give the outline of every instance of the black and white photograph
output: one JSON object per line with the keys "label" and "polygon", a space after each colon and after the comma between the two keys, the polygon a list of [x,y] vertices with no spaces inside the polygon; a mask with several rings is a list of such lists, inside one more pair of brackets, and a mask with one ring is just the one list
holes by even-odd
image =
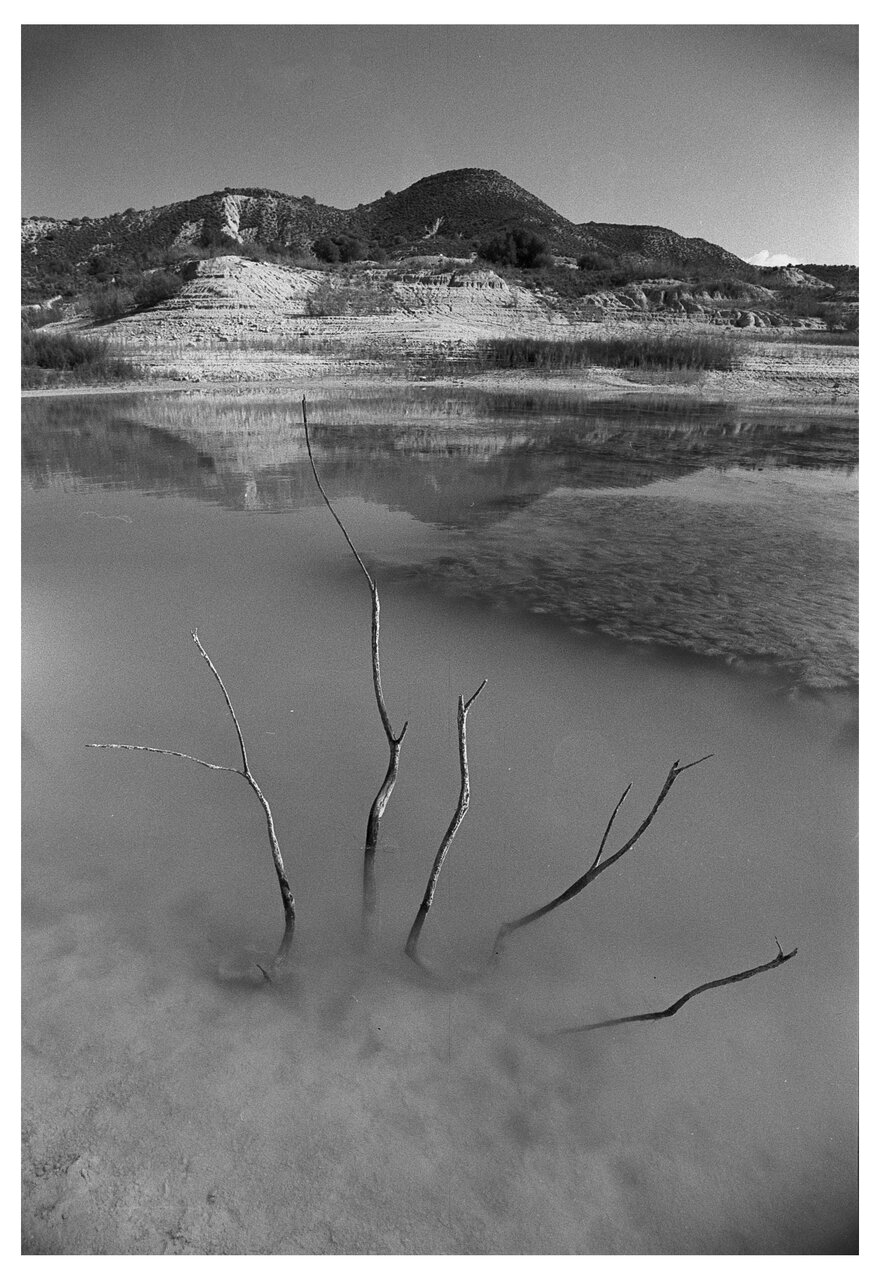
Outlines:
{"label": "black and white photograph", "polygon": [[439,12],[220,10],[160,4],[126,22],[95,20],[85,6],[21,15],[21,1255],[335,1259],[803,1258],[859,1255],[858,712],[859,19],[846,4],[815,25],[810,7],[742,5],[741,21],[716,24],[708,7],[615,13],[454,5]]}

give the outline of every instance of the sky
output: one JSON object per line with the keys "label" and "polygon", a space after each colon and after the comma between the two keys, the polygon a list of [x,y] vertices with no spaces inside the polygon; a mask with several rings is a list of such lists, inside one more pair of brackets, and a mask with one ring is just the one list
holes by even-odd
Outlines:
{"label": "sky", "polygon": [[857,262],[858,28],[854,26],[595,26],[303,26],[52,26],[22,27],[22,214],[73,217],[157,206],[231,186],[265,187],[347,209],[444,170],[471,166],[498,170],[575,222],[652,223],[717,243],[745,258],[764,251],[808,262]]}

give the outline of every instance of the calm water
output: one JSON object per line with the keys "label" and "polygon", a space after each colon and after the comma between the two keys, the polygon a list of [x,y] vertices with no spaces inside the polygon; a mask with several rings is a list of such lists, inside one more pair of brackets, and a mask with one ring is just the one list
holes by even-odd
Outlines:
{"label": "calm water", "polygon": [[[103,1218],[40,1213],[40,1183],[25,1197],[32,1251],[94,1251],[93,1220],[112,1251],[313,1252],[807,1252],[851,1247],[855,1196],[855,933],[856,425],[774,418],[716,407],[591,405],[571,396],[438,395],[422,388],[390,397],[314,397],[315,451],[323,479],[382,589],[384,685],[393,722],[411,721],[380,851],[379,922],[371,955],[356,952],[362,830],[386,753],[370,685],[365,582],[313,486],[295,404],[243,394],[26,400],[24,407],[25,1046],[38,1063],[32,1142],[47,1163],[55,1147],[90,1144],[110,1189]],[[233,726],[188,634],[194,626],[220,669],[242,720],[255,772],[272,804],[299,908],[297,981],[270,998],[232,980],[276,944],[281,915],[259,813],[240,780],[160,757],[84,750],[86,741],[139,742],[235,764]],[[590,891],[518,939],[500,970],[486,977],[482,965],[497,924],[551,897],[581,872],[625,783],[635,779],[624,836],[645,812],[672,761],[715,752],[713,760],[679,780],[648,838]],[[455,700],[489,678],[470,720],[473,805],[446,865],[422,944],[444,977],[443,991],[421,985],[398,956],[456,797]],[[782,971],[695,1001],[668,1023],[554,1043],[529,1032],[663,1006],[697,983],[772,958],[775,938],[801,951]],[[119,1188],[141,1168],[150,1225],[126,1229]],[[192,1218],[195,1192],[213,1195],[209,1217]],[[125,1080],[137,1082],[137,1106],[115,1103]]]}

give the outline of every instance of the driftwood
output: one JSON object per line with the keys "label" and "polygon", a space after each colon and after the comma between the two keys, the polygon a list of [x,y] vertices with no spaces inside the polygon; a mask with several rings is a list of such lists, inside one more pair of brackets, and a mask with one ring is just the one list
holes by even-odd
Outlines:
{"label": "driftwood", "polygon": [[656,1021],[671,1017],[686,1003],[698,994],[708,990],[744,981],[786,963],[797,954],[797,947],[785,954],[776,938],[778,954],[769,962],[729,976],[704,983],[694,988],[663,1010],[609,1019],[545,1033],[543,1038],[575,1034],[636,1022]]}
{"label": "driftwood", "polygon": [[493,955],[499,956],[505,940],[511,933],[542,918],[577,895],[633,847],[649,827],[676,780],[681,774],[711,758],[711,753],[682,767],[677,760],[671,766],[658,796],[651,809],[634,834],[619,849],[600,862],[613,823],[631,788],[632,782],[627,786],[610,817],[598,851],[587,871],[560,894],[544,905],[512,921],[503,924],[498,931],[493,946]]}
{"label": "driftwood", "polygon": [[424,896],[409,934],[404,952],[412,959],[417,961],[417,947],[422,928],[433,901],[441,869],[453,840],[468,810],[470,799],[469,771],[467,751],[467,735],[466,728],[468,711],[487,683],[485,679],[467,701],[460,694],[457,714],[460,774],[460,792],[455,812],[438,850],[428,881]]}
{"label": "driftwood", "polygon": [[371,657],[374,694],[389,748],[389,760],[386,773],[369,811],[364,852],[363,881],[363,916],[365,929],[369,926],[376,905],[375,860],[379,837],[381,820],[397,780],[402,742],[409,726],[405,721],[399,734],[394,734],[382,690],[379,646],[380,604],[378,588],[343,523],[334,508],[322,484],[312,452],[308,426],[307,403],[304,395],[301,406],[307,451],[313,475],[324,502],[341,531],[368,584],[371,600]]}
{"label": "driftwood", "polygon": [[212,770],[234,773],[243,778],[251,788],[264,811],[272,856],[283,904],[285,924],[282,940],[269,969],[259,966],[267,981],[280,974],[286,966],[293,941],[295,922],[295,902],[286,873],[270,806],[250,768],[242,730],[225,685],[216,667],[202,644],[196,631],[192,631],[192,638],[220,687],[235,728],[242,761],[240,768],[211,763],[183,752],[135,744],[101,743],[85,744],[91,748],[139,751],[170,756],[192,761]]}

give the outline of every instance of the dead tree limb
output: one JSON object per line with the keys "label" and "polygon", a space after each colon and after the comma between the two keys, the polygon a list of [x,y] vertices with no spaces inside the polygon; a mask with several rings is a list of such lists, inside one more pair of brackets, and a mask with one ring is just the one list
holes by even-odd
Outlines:
{"label": "dead tree limb", "polygon": [[220,688],[234,725],[243,765],[239,768],[211,763],[186,753],[135,744],[101,743],[85,744],[92,748],[131,750],[166,755],[192,761],[212,770],[231,772],[243,778],[255,794],[264,812],[272,856],[283,904],[285,923],[284,935],[269,970],[259,966],[267,980],[281,973],[287,962],[292,945],[295,925],[295,903],[284,865],[270,806],[251,771],[241,728],[226,687],[216,667],[199,639],[197,632],[193,630],[192,638]]}
{"label": "dead tree limb", "polygon": [[575,1034],[628,1023],[654,1021],[674,1016],[682,1006],[695,996],[708,990],[743,981],[784,964],[797,954],[797,947],[788,953],[784,953],[777,939],[778,955],[769,962],[729,976],[704,983],[689,991],[664,1010],[610,1019],[545,1033],[542,1038]]}
{"label": "dead tree limb", "polygon": [[613,823],[632,785],[628,785],[609,819],[599,850],[587,871],[565,890],[549,902],[517,919],[503,924],[496,935],[493,947],[493,955],[498,956],[505,939],[509,934],[541,918],[577,895],[633,847],[649,827],[677,778],[681,774],[710,758],[711,754],[682,766],[676,761],[671,766],[659,794],[650,811],[633,835],[616,851],[600,862],[602,854]]}
{"label": "dead tree limb", "polygon": [[418,962],[417,949],[420,934],[428,912],[432,904],[440,871],[453,840],[468,810],[470,796],[466,725],[468,711],[487,683],[485,678],[475,692],[466,702],[461,694],[458,700],[458,734],[460,773],[461,779],[458,803],[454,814],[436,855],[423,899],[411,929],[405,948],[406,955]]}
{"label": "dead tree limb", "polygon": [[343,523],[334,508],[321,481],[312,452],[308,426],[307,405],[305,395],[302,399],[302,413],[308,457],[316,484],[327,507],[341,531],[367,582],[371,598],[371,656],[374,694],[389,748],[389,761],[385,776],[370,808],[365,839],[363,880],[363,901],[364,923],[368,925],[375,909],[376,896],[375,883],[375,858],[378,845],[381,819],[397,781],[401,748],[409,724],[405,721],[399,734],[394,734],[382,689],[379,646],[380,606],[378,588]]}

